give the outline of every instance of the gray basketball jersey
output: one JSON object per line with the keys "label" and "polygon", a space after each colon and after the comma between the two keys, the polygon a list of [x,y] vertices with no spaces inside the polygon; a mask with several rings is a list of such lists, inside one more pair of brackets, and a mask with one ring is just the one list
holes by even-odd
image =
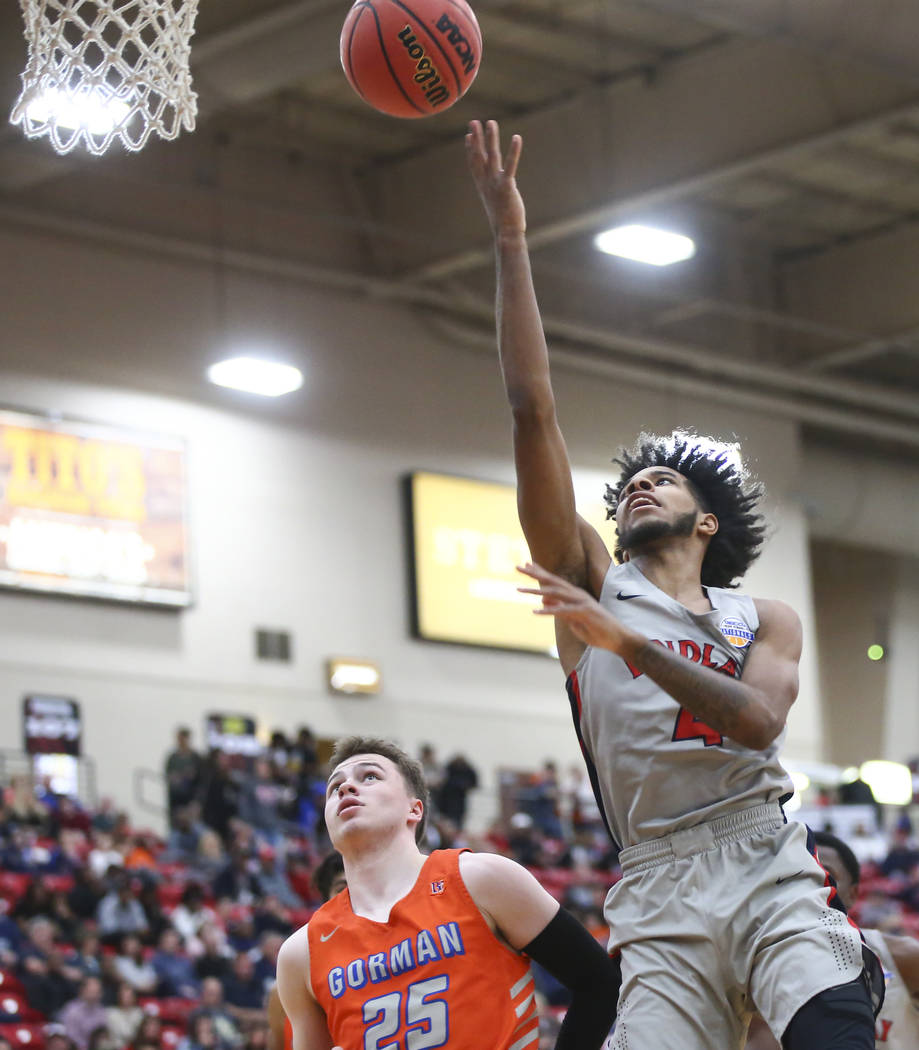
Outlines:
{"label": "gray basketball jersey", "polygon": [[[735,810],[777,800],[792,793],[793,787],[777,756],[784,733],[767,749],[755,752],[723,736],[691,715],[658,686],[621,657],[603,648],[588,647],[567,682],[572,712],[592,782],[612,837],[622,847],[676,832]],[[725,589],[707,588],[712,611],[695,614],[653,585],[631,563],[610,566],[599,601],[624,624],[677,653],[722,673],[739,677],[759,623],[752,598]]]}

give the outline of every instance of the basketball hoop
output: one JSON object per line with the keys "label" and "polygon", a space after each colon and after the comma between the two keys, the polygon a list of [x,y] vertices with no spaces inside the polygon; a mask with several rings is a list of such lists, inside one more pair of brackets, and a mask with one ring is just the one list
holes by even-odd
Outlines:
{"label": "basketball hoop", "polygon": [[194,130],[197,105],[189,70],[190,43],[199,0],[20,0],[29,50],[22,91],[9,119],[30,138],[48,135],[55,150],[63,155],[81,143],[93,154],[100,155],[118,138],[128,151],[140,150],[154,131],[164,139],[175,139],[182,128]]}

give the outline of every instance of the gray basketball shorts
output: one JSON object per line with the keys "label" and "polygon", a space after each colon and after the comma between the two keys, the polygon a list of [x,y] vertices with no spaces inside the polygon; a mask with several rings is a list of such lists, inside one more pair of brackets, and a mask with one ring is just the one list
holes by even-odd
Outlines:
{"label": "gray basketball shorts", "polygon": [[610,890],[604,911],[611,930],[609,949],[622,951],[622,980],[616,1027],[608,1045],[613,1050],[727,1050],[742,1046],[752,1011],[759,1010],[778,1040],[797,1010],[822,990],[857,979],[863,967],[860,934],[841,911],[828,906],[830,891],[824,871],[806,848],[807,830],[803,823],[785,823],[779,804],[773,803],[739,811],[684,831],[624,849],[620,856],[624,877]]}

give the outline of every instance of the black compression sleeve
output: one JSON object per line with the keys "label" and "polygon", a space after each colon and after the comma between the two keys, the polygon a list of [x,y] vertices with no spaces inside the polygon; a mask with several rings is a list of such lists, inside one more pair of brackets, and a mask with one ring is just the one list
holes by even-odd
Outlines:
{"label": "black compression sleeve", "polygon": [[555,1050],[598,1050],[613,1026],[621,981],[619,957],[611,958],[585,927],[561,907],[541,933],[522,949],[528,955],[569,988],[572,993],[572,999],[560,1031]]}

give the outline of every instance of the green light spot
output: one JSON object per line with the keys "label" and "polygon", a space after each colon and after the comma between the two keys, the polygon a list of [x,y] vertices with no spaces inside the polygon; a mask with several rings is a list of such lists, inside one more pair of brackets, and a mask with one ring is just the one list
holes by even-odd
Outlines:
{"label": "green light spot", "polygon": [[879,661],[883,659],[885,654],[885,651],[883,646],[879,644],[871,644],[867,650],[867,655],[870,661]]}

